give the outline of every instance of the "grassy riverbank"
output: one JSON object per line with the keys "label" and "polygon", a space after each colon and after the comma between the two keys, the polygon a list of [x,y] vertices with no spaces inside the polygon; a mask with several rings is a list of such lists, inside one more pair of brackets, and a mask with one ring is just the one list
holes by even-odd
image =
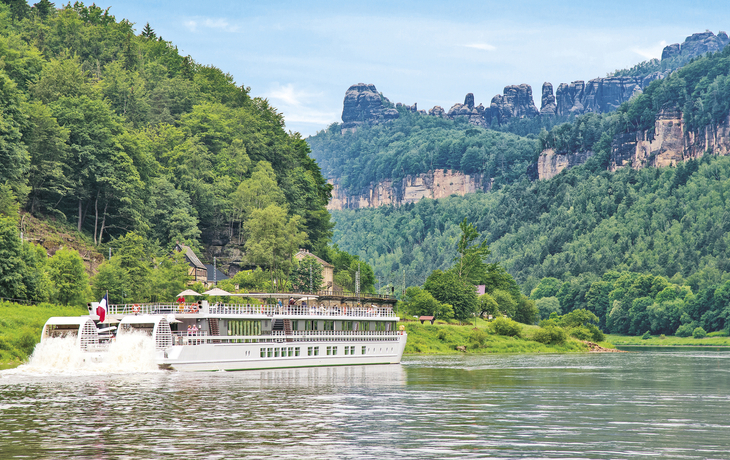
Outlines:
{"label": "grassy riverbank", "polygon": [[43,304],[32,306],[28,306],[7,302],[0,302],[0,369],[14,367],[26,360],[40,339],[41,330],[47,319],[53,316],[77,316],[87,313],[86,308],[82,307],[61,306],[48,304]]}
{"label": "grassy riverbank", "polygon": [[617,346],[640,346],[663,347],[672,347],[725,346],[730,347],[730,337],[725,336],[713,337],[707,337],[700,339],[696,339],[692,337],[685,337],[667,336],[663,338],[660,336],[653,336],[648,339],[644,339],[640,336],[627,336],[606,334],[606,340]]}
{"label": "grassy riverbank", "polygon": [[[502,336],[492,333],[486,322],[479,320],[476,325],[476,331],[474,324],[462,325],[437,324],[431,325],[427,323],[423,325],[417,322],[409,322],[399,323],[404,325],[409,336],[405,350],[405,354],[452,354],[458,352],[457,346],[465,346],[468,353],[564,353],[587,352],[589,347],[584,343],[574,338],[570,338],[562,345],[552,345],[544,344],[531,340],[532,335],[539,327],[535,326],[523,325],[522,338]],[[614,348],[609,342],[599,344],[606,348]]]}

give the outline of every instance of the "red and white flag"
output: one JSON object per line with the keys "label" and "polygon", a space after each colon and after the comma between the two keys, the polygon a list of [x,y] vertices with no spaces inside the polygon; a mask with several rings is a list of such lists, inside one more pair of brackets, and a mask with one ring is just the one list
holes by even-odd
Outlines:
{"label": "red and white flag", "polygon": [[106,313],[108,309],[108,297],[107,299],[108,294],[106,294],[101,301],[100,300],[98,307],[97,305],[96,313],[99,317],[100,318],[100,322],[104,323]]}

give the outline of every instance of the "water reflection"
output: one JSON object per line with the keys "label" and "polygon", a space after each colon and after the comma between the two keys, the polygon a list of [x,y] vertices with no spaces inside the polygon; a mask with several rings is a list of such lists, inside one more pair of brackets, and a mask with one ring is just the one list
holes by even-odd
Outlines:
{"label": "water reflection", "polygon": [[0,458],[191,458],[202,459],[237,458],[454,458],[726,458],[729,445],[727,414],[729,410],[730,354],[706,352],[666,353],[422,357],[405,359],[403,365],[290,369],[198,374],[169,372],[92,375],[32,375],[0,371]]}

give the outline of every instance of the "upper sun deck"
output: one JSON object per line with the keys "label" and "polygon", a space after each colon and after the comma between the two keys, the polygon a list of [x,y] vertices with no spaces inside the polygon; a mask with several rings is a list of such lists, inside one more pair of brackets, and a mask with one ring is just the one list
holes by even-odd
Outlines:
{"label": "upper sun deck", "polygon": [[169,303],[109,305],[108,315],[160,314],[189,315],[209,317],[223,317],[233,318],[237,317],[256,318],[289,317],[294,318],[328,317],[342,319],[367,319],[397,320],[398,317],[391,306],[328,306],[320,305],[314,306],[292,305],[232,304],[218,303],[210,306],[205,300],[199,304],[177,304]]}

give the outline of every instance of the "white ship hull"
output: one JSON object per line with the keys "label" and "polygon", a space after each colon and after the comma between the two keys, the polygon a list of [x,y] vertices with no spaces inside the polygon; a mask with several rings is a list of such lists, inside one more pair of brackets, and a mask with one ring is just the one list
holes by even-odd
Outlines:
{"label": "white ship hull", "polygon": [[[158,362],[161,367],[181,371],[227,371],[306,367],[381,364],[395,364],[400,363],[408,335],[398,335],[397,341],[379,342],[350,341],[314,342],[246,343],[216,344],[212,343],[193,345],[175,345],[158,354]],[[310,348],[318,347],[318,355],[308,354]],[[336,355],[326,355],[328,349],[337,351]],[[345,355],[345,347],[351,347]],[[299,356],[295,355],[299,347]],[[354,354],[350,354],[349,350],[354,350]],[[272,350],[270,358],[268,349]],[[290,348],[292,356],[288,356]]]}

